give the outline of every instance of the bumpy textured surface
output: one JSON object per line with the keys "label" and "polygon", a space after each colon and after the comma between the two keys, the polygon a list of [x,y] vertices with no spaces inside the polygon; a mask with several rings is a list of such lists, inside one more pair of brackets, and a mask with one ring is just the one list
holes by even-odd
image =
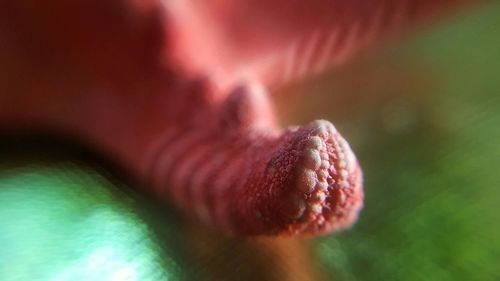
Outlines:
{"label": "bumpy textured surface", "polygon": [[[3,3],[0,13],[0,58],[5,62],[0,65],[0,125],[18,129],[49,129],[79,138],[116,160],[141,181],[149,183],[152,191],[226,233],[235,235],[296,234],[316,235],[347,227],[355,221],[362,204],[363,195],[361,170],[348,144],[328,121],[317,121],[303,127],[282,131],[277,124],[264,87],[301,77],[315,69],[320,70],[394,27],[461,1],[441,1],[439,6],[430,1],[382,1],[370,5],[363,1],[271,1],[218,1],[206,6],[190,1],[93,1],[75,0],[62,3],[55,1],[26,1]],[[290,47],[292,54],[276,55]]]}

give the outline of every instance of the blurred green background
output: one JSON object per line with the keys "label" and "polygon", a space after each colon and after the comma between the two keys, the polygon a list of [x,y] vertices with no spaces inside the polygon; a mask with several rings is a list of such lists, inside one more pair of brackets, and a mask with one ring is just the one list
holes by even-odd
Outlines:
{"label": "blurred green background", "polygon": [[87,153],[73,148],[63,149],[58,145],[41,145],[37,142],[2,141],[0,153],[0,280],[356,280],[500,280],[500,104],[500,4],[494,4],[449,20],[365,53],[344,67],[284,90],[275,97],[284,124],[303,123],[320,117],[333,121],[352,144],[364,169],[366,197],[365,206],[358,223],[350,230],[331,236],[312,239],[258,239],[246,240],[223,238],[135,191],[131,183],[98,161],[88,160]]}

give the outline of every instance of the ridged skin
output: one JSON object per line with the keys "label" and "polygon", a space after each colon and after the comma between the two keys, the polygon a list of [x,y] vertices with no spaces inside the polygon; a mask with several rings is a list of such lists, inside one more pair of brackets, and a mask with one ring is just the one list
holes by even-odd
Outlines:
{"label": "ridged skin", "polygon": [[74,136],[113,158],[149,187],[150,191],[229,235],[318,235],[349,227],[356,219],[363,202],[362,174],[357,160],[348,144],[329,121],[320,120],[301,127],[282,129],[277,125],[266,88],[321,70],[392,28],[461,1],[432,1],[416,0],[367,2],[332,0],[300,1],[278,0],[216,1],[200,7],[189,1],[153,1],[99,0],[47,1],[24,0],[0,3],[0,98],[0,127],[19,130],[46,129]]}
{"label": "ridged skin", "polygon": [[[175,31],[178,37],[173,43],[174,53],[188,70],[195,73],[209,71],[223,87],[230,85],[239,80],[256,80],[270,87],[276,87],[317,73],[328,67],[341,65],[359,50],[387,36],[438,15],[447,10],[479,1],[461,0],[380,0],[376,1],[356,0],[317,0],[313,1],[293,0],[235,0],[201,1],[188,0],[175,3],[168,8],[178,17],[173,17]],[[205,46],[202,50],[198,46]]]}

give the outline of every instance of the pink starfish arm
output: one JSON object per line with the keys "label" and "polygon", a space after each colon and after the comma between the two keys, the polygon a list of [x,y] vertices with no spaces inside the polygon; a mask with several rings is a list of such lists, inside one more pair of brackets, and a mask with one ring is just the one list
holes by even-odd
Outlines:
{"label": "pink starfish arm", "polygon": [[209,72],[224,88],[239,81],[258,81],[270,87],[278,86],[319,72],[332,65],[340,65],[357,51],[390,34],[403,30],[418,22],[435,16],[451,9],[478,1],[462,0],[388,0],[376,1],[354,0],[317,0],[313,1],[293,0],[241,0],[191,1],[176,1],[165,5],[172,11],[175,32],[177,36],[174,47],[178,60],[192,72]]}
{"label": "pink starfish arm", "polygon": [[[199,73],[190,67],[196,65],[194,49],[198,45],[200,59],[211,53],[196,42],[188,43],[185,61],[178,57],[184,34],[178,20],[185,15],[174,5],[182,1],[167,1],[167,11],[160,9],[156,1],[101,1],[97,0],[45,1],[26,0],[3,3],[0,12],[0,95],[0,125],[20,129],[47,128],[76,136],[119,162],[156,194],[214,226],[222,232],[238,235],[279,234],[299,234],[316,235],[347,227],[355,221],[362,204],[363,195],[361,169],[348,144],[328,121],[317,121],[300,128],[281,129],[276,125],[273,109],[259,83],[231,84],[229,89],[220,90],[221,79],[233,77],[226,72],[222,77],[214,67],[219,62],[213,61]],[[266,48],[250,45],[250,52],[266,54]],[[204,30],[209,34],[219,29],[208,25]],[[183,19],[197,26],[196,18]],[[234,72],[234,82],[241,77]],[[228,65],[221,59],[220,66]],[[199,75],[209,79],[195,78]],[[256,2],[257,7],[264,2]]]}
{"label": "pink starfish arm", "polygon": [[222,232],[238,235],[279,234],[317,234],[344,227],[352,223],[362,203],[361,177],[359,167],[348,145],[328,122],[322,121],[300,128],[283,131],[276,125],[273,109],[264,90],[253,84],[238,86],[228,95],[222,94],[208,81],[190,78],[179,72],[168,62],[161,62],[159,58],[168,47],[168,41],[162,40],[169,19],[155,6],[142,6],[126,1],[45,1],[42,5],[37,1],[12,2],[3,6],[0,22],[0,54],[4,63],[0,65],[0,126],[17,130],[46,129],[73,136],[91,145],[118,162],[161,198],[173,203],[213,225]]}
{"label": "pink starfish arm", "polygon": [[168,198],[173,198],[180,207],[195,213],[205,221],[226,233],[237,235],[287,234],[320,234],[347,227],[355,220],[362,204],[362,188],[360,168],[349,146],[328,121],[316,121],[302,128],[288,129],[282,133],[271,120],[271,112],[265,94],[258,89],[241,88],[237,89],[224,101],[200,116],[185,128],[181,127],[167,134],[161,146],[148,154],[154,157],[145,161],[147,177],[152,179],[157,192]]}

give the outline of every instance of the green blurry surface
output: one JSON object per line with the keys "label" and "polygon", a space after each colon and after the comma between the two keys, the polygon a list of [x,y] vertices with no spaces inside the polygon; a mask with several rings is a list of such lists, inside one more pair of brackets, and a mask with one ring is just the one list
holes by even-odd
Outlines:
{"label": "green blurry surface", "polygon": [[[362,59],[361,63],[322,79],[333,81],[315,89],[328,95],[305,101],[294,111],[312,109],[288,119],[301,123],[323,117],[335,121],[352,143],[365,172],[366,205],[357,225],[350,230],[337,235],[311,240],[312,261],[323,275],[322,280],[500,280],[500,127],[500,5],[493,5],[404,42],[389,46],[371,59]],[[283,268],[265,248],[269,245],[224,238],[185,227],[168,210],[152,207],[154,203],[131,192],[118,180],[110,179],[103,170],[88,164],[23,156],[23,160],[2,157],[0,167],[0,280],[290,280],[282,277],[292,268]],[[294,257],[284,254],[277,259],[290,259]],[[346,75],[353,77],[351,82],[343,82]],[[353,101],[344,99],[351,94]]]}
{"label": "green blurry surface", "polygon": [[165,280],[178,280],[176,273],[177,267],[174,261],[160,251],[161,247],[146,223],[134,211],[137,204],[129,197],[112,186],[109,181],[95,171],[87,167],[66,162],[34,162],[14,165],[2,163],[0,174],[0,223],[2,227],[0,234],[0,280]]}
{"label": "green blurry surface", "polygon": [[[130,184],[125,184],[124,175],[109,173],[116,169],[104,169],[102,163],[81,155],[88,151],[60,149],[55,145],[29,147],[34,144],[31,139],[27,145],[15,143],[17,138],[12,141],[2,142],[0,168],[0,281],[38,280],[93,280],[97,281],[144,280],[289,280],[287,262],[281,263],[284,255],[272,250],[272,242],[227,238],[188,219],[130,188]],[[294,280],[304,280],[300,274]]]}

